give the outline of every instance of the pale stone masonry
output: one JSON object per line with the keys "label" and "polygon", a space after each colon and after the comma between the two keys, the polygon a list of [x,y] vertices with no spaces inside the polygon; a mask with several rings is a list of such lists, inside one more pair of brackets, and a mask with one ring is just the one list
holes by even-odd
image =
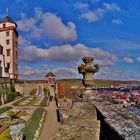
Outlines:
{"label": "pale stone masonry", "polygon": [[52,140],[87,140],[99,140],[100,132],[100,121],[98,120],[97,119],[96,109],[90,103],[86,102],[76,102],[72,105],[74,106],[68,112],[68,118],[64,120],[64,122],[61,126],[59,130],[53,138]]}
{"label": "pale stone masonry", "polygon": [[2,78],[8,77],[13,80],[17,80],[18,78],[18,37],[17,26],[16,22],[15,22],[8,16],[7,16],[2,20],[0,22],[0,77],[4,77]]}

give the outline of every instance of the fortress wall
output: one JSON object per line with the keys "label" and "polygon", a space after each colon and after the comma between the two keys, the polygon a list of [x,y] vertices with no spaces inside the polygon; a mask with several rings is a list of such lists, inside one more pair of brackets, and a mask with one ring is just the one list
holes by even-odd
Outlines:
{"label": "fortress wall", "polygon": [[126,140],[110,125],[112,124],[109,124],[106,120],[106,119],[100,111],[96,106],[94,106],[96,109],[97,115],[97,119],[100,120],[101,125],[100,136],[100,140]]}

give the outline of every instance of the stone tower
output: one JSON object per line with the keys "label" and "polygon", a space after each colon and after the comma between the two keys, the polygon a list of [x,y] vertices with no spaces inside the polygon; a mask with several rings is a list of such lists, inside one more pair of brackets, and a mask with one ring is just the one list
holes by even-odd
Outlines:
{"label": "stone tower", "polygon": [[0,61],[1,73],[1,77],[10,77],[10,79],[15,80],[19,79],[18,78],[18,37],[17,26],[16,22],[15,22],[7,15],[4,19],[0,21]]}

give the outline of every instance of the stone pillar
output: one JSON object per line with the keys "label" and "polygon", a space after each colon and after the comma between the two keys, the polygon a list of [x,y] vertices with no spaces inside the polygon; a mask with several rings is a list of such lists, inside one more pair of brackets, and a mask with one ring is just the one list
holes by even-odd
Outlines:
{"label": "stone pillar", "polygon": [[92,91],[93,84],[94,86],[93,76],[95,73],[99,71],[99,67],[98,64],[94,65],[92,64],[94,59],[93,57],[87,56],[85,57],[82,58],[82,59],[85,64],[81,64],[78,68],[79,74],[80,72],[83,76],[83,78],[82,82],[83,80],[83,84],[85,87],[85,94],[90,94],[94,91]]}

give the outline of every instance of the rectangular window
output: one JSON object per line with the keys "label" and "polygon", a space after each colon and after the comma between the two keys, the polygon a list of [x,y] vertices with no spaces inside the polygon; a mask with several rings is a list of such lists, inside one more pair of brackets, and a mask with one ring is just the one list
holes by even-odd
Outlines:
{"label": "rectangular window", "polygon": [[3,48],[0,44],[0,55],[4,54],[3,53]]}
{"label": "rectangular window", "polygon": [[10,44],[10,40],[8,40],[10,39],[6,40],[6,45],[9,45]]}
{"label": "rectangular window", "polygon": [[6,24],[3,24],[3,28],[7,27],[6,26]]}
{"label": "rectangular window", "polygon": [[11,56],[10,55],[11,50],[9,49],[5,50],[7,51],[7,56]]}
{"label": "rectangular window", "polygon": [[6,36],[9,36],[9,31],[7,31],[6,34]]}
{"label": "rectangular window", "polygon": [[5,67],[5,72],[8,73],[10,68],[10,63],[7,63],[7,67]]}
{"label": "rectangular window", "polygon": [[10,63],[7,63],[7,69],[10,69]]}

